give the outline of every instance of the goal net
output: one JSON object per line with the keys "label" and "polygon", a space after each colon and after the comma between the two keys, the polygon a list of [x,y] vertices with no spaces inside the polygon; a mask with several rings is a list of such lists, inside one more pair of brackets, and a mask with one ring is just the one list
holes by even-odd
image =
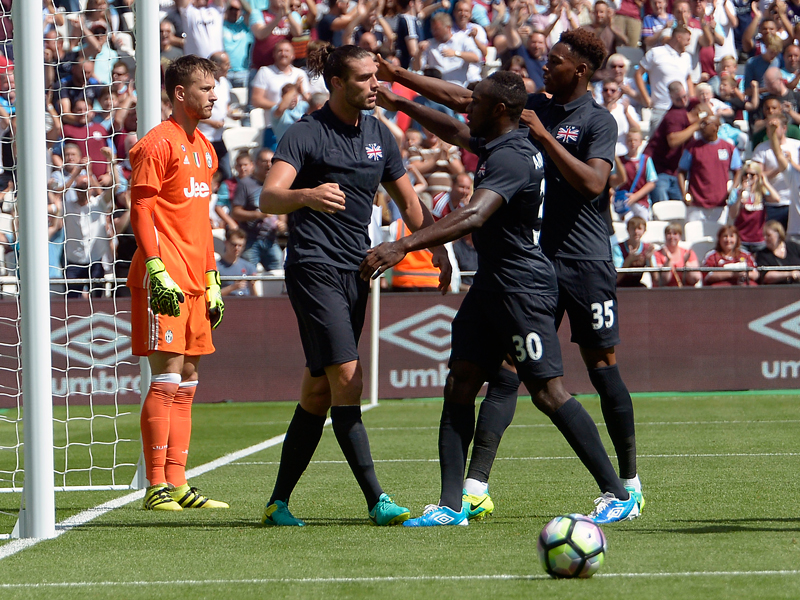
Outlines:
{"label": "goal net", "polygon": [[[47,181],[54,455],[56,489],[129,489],[140,453],[139,426],[139,362],[130,352],[130,313],[125,277],[135,245],[130,229],[127,151],[136,139],[136,91],[130,32],[125,31],[127,20],[109,11],[58,12],[51,15],[44,9],[44,40],[46,159],[37,164],[37,177]],[[27,307],[20,302],[19,283],[20,238],[16,144],[19,134],[16,124],[16,90],[12,47],[6,44],[6,55],[0,54],[0,283],[0,492],[20,492],[24,483],[22,383],[22,343],[21,318]],[[0,14],[0,22],[11,18],[10,14]]]}

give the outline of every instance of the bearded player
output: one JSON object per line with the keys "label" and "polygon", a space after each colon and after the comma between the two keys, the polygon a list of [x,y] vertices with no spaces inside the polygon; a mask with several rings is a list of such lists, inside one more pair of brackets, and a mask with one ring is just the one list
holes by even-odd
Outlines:
{"label": "bearded player", "polygon": [[165,71],[165,88],[174,108],[171,117],[154,128],[131,149],[132,179],[131,224],[138,247],[133,258],[128,280],[132,295],[132,353],[147,357],[152,374],[150,387],[141,410],[141,428],[148,486],[143,505],[144,509],[178,511],[188,508],[228,508],[228,504],[206,498],[187,483],[185,471],[191,432],[191,406],[198,383],[198,366],[200,357],[214,352],[211,331],[221,322],[224,311],[208,215],[212,176],[219,164],[211,143],[196,128],[200,120],[210,118],[215,99],[214,62],[187,54],[175,60]]}

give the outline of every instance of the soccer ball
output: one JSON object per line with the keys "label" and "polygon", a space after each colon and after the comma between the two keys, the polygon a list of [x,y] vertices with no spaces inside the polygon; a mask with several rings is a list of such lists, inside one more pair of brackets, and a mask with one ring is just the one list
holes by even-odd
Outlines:
{"label": "soccer ball", "polygon": [[556,578],[589,578],[602,566],[607,548],[607,542],[601,529],[587,517],[577,514],[571,514],[554,518],[543,529],[538,539],[537,548],[541,564],[549,575]]}

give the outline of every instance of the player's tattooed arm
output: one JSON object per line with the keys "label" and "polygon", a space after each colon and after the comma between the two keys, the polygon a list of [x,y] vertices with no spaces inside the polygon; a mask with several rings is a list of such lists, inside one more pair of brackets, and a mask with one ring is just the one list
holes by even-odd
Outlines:
{"label": "player's tattooed arm", "polygon": [[421,124],[445,142],[464,148],[469,149],[470,133],[467,125],[450,116],[397,95],[385,88],[378,88],[377,100],[378,104],[387,110],[403,112]]}
{"label": "player's tattooed arm", "polygon": [[591,201],[605,190],[611,169],[611,164],[599,158],[592,158],[584,162],[573,156],[549,133],[533,110],[525,109],[519,121],[531,130],[531,137],[539,143],[564,177],[587,201]]}

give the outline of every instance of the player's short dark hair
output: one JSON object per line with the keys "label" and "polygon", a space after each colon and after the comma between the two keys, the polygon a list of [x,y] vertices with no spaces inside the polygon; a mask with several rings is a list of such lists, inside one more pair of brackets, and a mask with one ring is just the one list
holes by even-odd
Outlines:
{"label": "player's short dark hair", "polygon": [[197,71],[213,77],[218,67],[211,60],[190,54],[181,56],[170,63],[165,72],[164,77],[165,90],[171,102],[174,102],[174,93],[177,86],[188,86],[191,82],[192,75]]}
{"label": "player's short dark hair", "polygon": [[607,55],[607,49],[603,43],[596,34],[586,29],[580,28],[562,33],[560,37],[559,42],[568,46],[573,54],[586,61],[590,71],[589,78],[603,63]]}
{"label": "player's short dark hair", "polygon": [[526,91],[524,82],[521,76],[515,73],[508,71],[497,71],[485,79],[490,83],[489,92],[497,102],[505,104],[509,118],[513,121],[518,120],[526,104],[528,95]]}
{"label": "player's short dark hair", "polygon": [[328,89],[332,88],[331,82],[334,77],[346,78],[349,73],[348,62],[373,57],[372,53],[354,45],[347,45],[339,47],[335,47],[329,43],[324,42],[313,46],[309,44],[307,56],[307,66],[310,76],[322,76]]}

